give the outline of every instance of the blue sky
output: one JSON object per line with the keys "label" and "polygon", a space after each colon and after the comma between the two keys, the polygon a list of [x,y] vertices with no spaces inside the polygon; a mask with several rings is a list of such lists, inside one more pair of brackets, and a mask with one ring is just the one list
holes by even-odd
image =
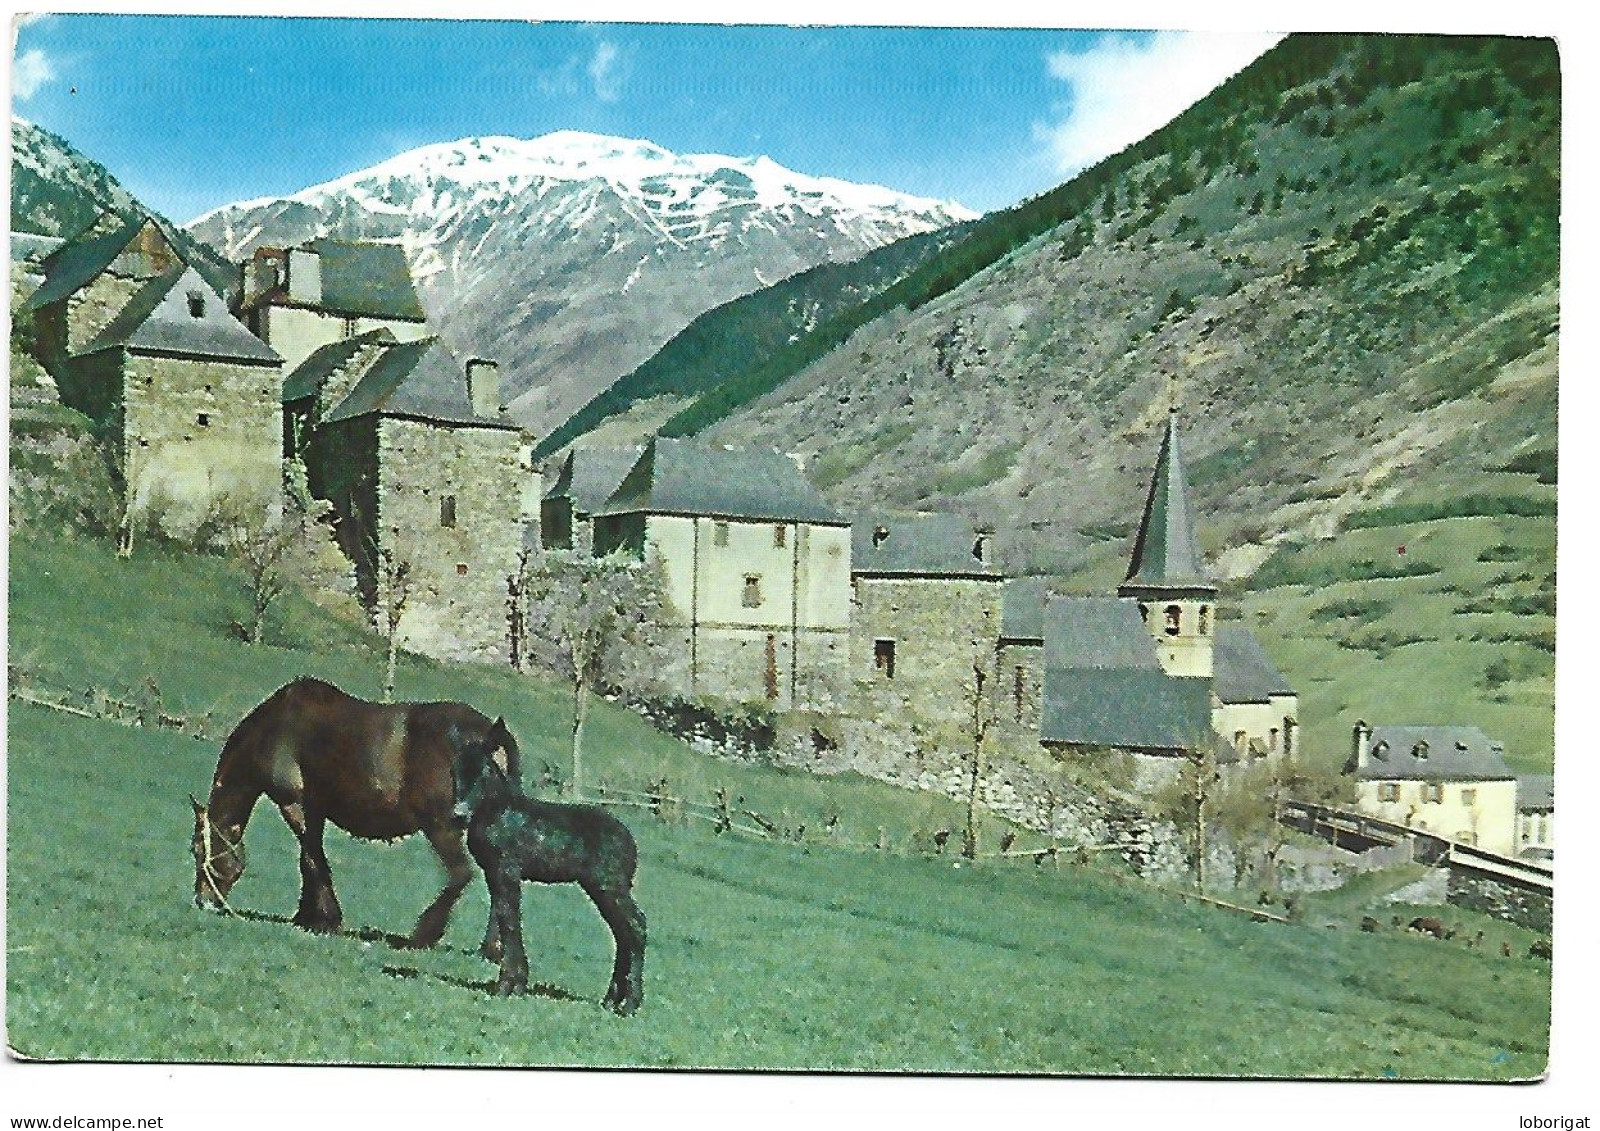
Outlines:
{"label": "blue sky", "polygon": [[1270,44],[1272,36],[989,29],[716,27],[689,25],[59,15],[26,21],[19,30],[13,74],[14,112],[61,134],[108,168],[142,200],[180,222],[228,201],[298,190],[423,144],[488,133],[529,137],[563,128],[646,138],[675,151],[763,155],[803,172],[872,182],[990,210],[1041,191],[1155,127]]}

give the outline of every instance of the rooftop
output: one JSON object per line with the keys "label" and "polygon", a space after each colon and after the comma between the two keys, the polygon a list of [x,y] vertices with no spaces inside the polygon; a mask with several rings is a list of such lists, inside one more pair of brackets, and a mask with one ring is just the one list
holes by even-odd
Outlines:
{"label": "rooftop", "polygon": [[602,515],[649,513],[847,526],[847,520],[821,496],[792,459],[773,450],[726,448],[701,441],[657,438],[651,440],[610,498],[595,513]]}
{"label": "rooftop", "polygon": [[1357,777],[1363,780],[1506,780],[1514,777],[1504,759],[1502,745],[1492,741],[1478,728],[1467,726],[1374,726],[1367,742],[1367,764],[1356,768]]}
{"label": "rooftop", "polygon": [[998,572],[979,555],[982,536],[971,521],[959,515],[940,513],[864,514],[857,515],[852,525],[851,573],[856,574],[966,576],[998,578]]}
{"label": "rooftop", "polygon": [[570,498],[574,514],[591,515],[603,506],[638,460],[643,449],[637,446],[628,448],[579,447],[572,449],[560,463],[554,478],[544,494],[547,499]]}
{"label": "rooftop", "polygon": [[1124,587],[1213,589],[1214,585],[1204,572],[1195,539],[1177,430],[1176,411],[1170,414],[1156,464]]}
{"label": "rooftop", "polygon": [[282,360],[278,354],[254,336],[228,311],[225,301],[212,290],[195,268],[183,268],[158,277],[145,284],[81,353],[89,354],[112,348],[184,355],[266,365],[280,365]]}
{"label": "rooftop", "polygon": [[1229,626],[1217,628],[1214,639],[1214,692],[1223,703],[1265,703],[1274,695],[1293,695],[1294,691],[1286,678],[1276,669],[1257,638],[1247,629]]}
{"label": "rooftop", "polygon": [[437,337],[429,337],[413,341],[386,343],[351,391],[325,418],[328,423],[374,414],[414,418],[436,423],[488,427],[517,430],[519,426],[506,419],[477,415],[468,398],[465,371]]}

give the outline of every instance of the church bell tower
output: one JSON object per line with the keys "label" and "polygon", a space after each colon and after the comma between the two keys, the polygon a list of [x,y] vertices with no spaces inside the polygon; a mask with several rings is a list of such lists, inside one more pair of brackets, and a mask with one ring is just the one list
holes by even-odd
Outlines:
{"label": "church bell tower", "polygon": [[1212,677],[1217,588],[1203,571],[1195,542],[1178,437],[1176,404],[1171,408],[1126,579],[1118,589],[1119,596],[1137,601],[1141,615],[1154,640],[1161,665],[1171,677]]}

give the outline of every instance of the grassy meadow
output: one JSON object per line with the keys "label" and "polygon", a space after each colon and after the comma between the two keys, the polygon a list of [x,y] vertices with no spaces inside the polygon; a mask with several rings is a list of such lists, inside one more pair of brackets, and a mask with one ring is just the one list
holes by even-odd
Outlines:
{"label": "grassy meadow", "polygon": [[[442,946],[422,953],[393,948],[443,878],[421,839],[376,845],[329,832],[329,854],[346,917],[344,934],[318,938],[288,925],[299,887],[293,840],[269,806],[249,826],[250,869],[235,890],[236,919],[193,909],[187,794],[204,790],[218,751],[211,741],[72,716],[13,701],[9,719],[8,1042],[22,1056],[67,1059],[577,1065],[899,1071],[1526,1079],[1545,1070],[1550,968],[1523,956],[1524,934],[1498,923],[1519,957],[1388,932],[1373,937],[1350,929],[1365,901],[1327,902],[1307,924],[1256,923],[1087,868],[913,857],[822,845],[754,841],[622,810],[642,845],[637,897],[650,920],[644,1008],[622,1020],[597,1007],[609,972],[611,939],[576,888],[528,888],[523,901],[534,995],[511,1001],[487,994],[495,970],[474,953],[488,910],[481,881],[470,886]],[[381,677],[381,655],[356,629],[292,599],[273,615],[266,646],[238,644],[224,630],[242,597],[220,562],[147,552],[121,561],[97,543],[37,540],[12,546],[11,661],[43,681],[124,688],[154,676],[169,707],[231,720],[289,677],[313,672],[370,695]],[[590,718],[594,772],[623,783],[666,776],[690,793],[725,785],[754,808],[803,820],[834,811],[848,839],[870,840],[883,825],[900,846],[936,823],[960,826],[954,802],[855,778],[828,779],[709,759],[603,703]],[[509,672],[405,663],[399,689],[406,698],[458,696],[509,718],[535,772],[542,758],[562,765],[567,700],[558,686]]]}

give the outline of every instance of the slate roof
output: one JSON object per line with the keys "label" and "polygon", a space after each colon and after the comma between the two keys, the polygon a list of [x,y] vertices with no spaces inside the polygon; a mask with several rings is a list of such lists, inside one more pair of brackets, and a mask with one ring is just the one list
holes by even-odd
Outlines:
{"label": "slate roof", "polygon": [[425,315],[417,295],[403,248],[396,244],[349,242],[323,238],[310,241],[305,247],[319,254],[322,291],[321,306],[347,314],[425,322]]}
{"label": "slate roof", "polygon": [[1190,748],[1197,742],[1212,741],[1209,681],[1199,678],[1173,678],[1160,669],[1152,670],[1093,668],[1046,668],[1039,739],[1047,743],[1178,750]]}
{"label": "slate roof", "polygon": [[647,513],[846,525],[849,520],[827,503],[792,460],[773,450],[726,448],[698,441],[657,438],[651,440],[616,490],[595,514],[604,515]]}
{"label": "slate roof", "polygon": [[61,238],[30,233],[13,232],[10,236],[10,257],[13,264],[21,265],[21,269],[36,273],[42,270],[42,261],[61,247],[64,242]]}
{"label": "slate roof", "polygon": [[1210,713],[1212,681],[1202,678],[1174,678],[1161,669],[1152,638],[1132,600],[1100,597],[1047,597],[1044,612],[1044,674],[1040,737],[1043,742],[1153,749],[1185,749],[1200,741],[1213,741]]}
{"label": "slate roof", "polygon": [[285,380],[282,398],[284,404],[314,396],[335,370],[346,364],[365,346],[379,342],[396,340],[392,332],[386,328],[380,327],[362,334],[325,344],[308,355]]}
{"label": "slate roof", "polygon": [[507,419],[483,417],[474,412],[468,397],[465,371],[436,336],[387,345],[343,400],[325,418],[327,424],[373,414],[415,418],[438,423],[492,427],[515,431],[520,427]]}
{"label": "slate roof", "polygon": [[1177,417],[1175,411],[1170,415],[1156,464],[1124,587],[1161,588],[1215,588],[1203,570],[1195,539],[1177,430]]}
{"label": "slate roof", "polygon": [[[225,301],[214,292],[195,268],[186,268],[159,276],[142,287],[102,331],[79,352],[86,355],[114,347],[137,352],[156,352],[268,365],[281,365],[282,357],[253,335],[228,311]],[[191,313],[189,295],[198,293],[203,299],[203,312],[198,318]]]}
{"label": "slate roof", "polygon": [[1068,668],[1142,670],[1161,670],[1153,639],[1133,601],[1115,597],[1049,597],[1046,602],[1044,618],[1044,660],[1046,668]]}
{"label": "slate roof", "polygon": [[975,557],[974,548],[980,536],[974,524],[963,516],[941,513],[857,515],[852,525],[851,574],[1000,577],[994,568]]}
{"label": "slate roof", "polygon": [[1476,727],[1454,726],[1374,726],[1368,743],[1369,758],[1366,765],[1356,767],[1357,776],[1364,780],[1506,780],[1514,776],[1505,762],[1502,749]]}
{"label": "slate roof", "polygon": [[1273,695],[1290,695],[1294,692],[1287,679],[1276,669],[1255,636],[1247,630],[1239,627],[1218,627],[1214,637],[1214,692],[1223,703],[1266,703]]}
{"label": "slate roof", "polygon": [[1002,640],[1042,643],[1044,638],[1045,607],[1050,579],[1036,576],[1012,578],[1006,582],[1002,596]]}
{"label": "slate roof", "polygon": [[127,246],[144,223],[144,218],[126,222],[107,233],[84,240],[67,242],[46,257],[41,264],[45,276],[44,281],[26,303],[26,309],[39,310],[67,297],[87,284],[110,264]]}
{"label": "slate roof", "polygon": [[1516,808],[1522,811],[1538,811],[1553,812],[1553,775],[1518,775],[1516,779],[1517,785],[1517,793]]}
{"label": "slate roof", "polygon": [[560,463],[556,476],[543,495],[546,499],[570,498],[574,514],[591,515],[603,506],[638,460],[642,451],[640,447],[622,448],[582,447],[572,449]]}

